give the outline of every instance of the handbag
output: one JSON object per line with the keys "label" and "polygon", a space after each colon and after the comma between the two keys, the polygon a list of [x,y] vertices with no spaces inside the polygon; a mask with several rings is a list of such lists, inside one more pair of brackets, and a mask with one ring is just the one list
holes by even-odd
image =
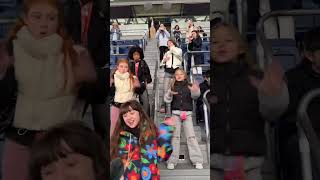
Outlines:
{"label": "handbag", "polygon": [[176,68],[173,68],[173,63],[174,59],[173,58],[174,54],[172,52],[172,60],[171,67],[169,68],[165,67],[165,72],[172,74],[174,74],[177,68],[178,69],[178,67]]}

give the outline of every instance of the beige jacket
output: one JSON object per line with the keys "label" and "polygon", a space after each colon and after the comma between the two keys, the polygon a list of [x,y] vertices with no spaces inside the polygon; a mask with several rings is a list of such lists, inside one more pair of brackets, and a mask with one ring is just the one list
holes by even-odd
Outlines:
{"label": "beige jacket", "polygon": [[[182,63],[182,50],[180,48],[176,47],[171,47],[171,49],[165,53],[165,54],[162,61],[161,60],[160,66],[165,65],[166,67],[167,68],[171,68],[172,64],[174,69],[178,67],[181,67]],[[164,61],[165,58],[167,58],[167,56],[169,60],[165,62]],[[172,53],[173,55],[173,64],[172,61]]]}
{"label": "beige jacket", "polygon": [[[115,91],[114,102],[121,103],[123,103],[133,99],[135,99],[134,89],[133,87],[133,83],[131,82],[129,73],[122,74],[117,71],[116,71],[114,75],[114,79]],[[135,79],[135,76],[134,77]]]}

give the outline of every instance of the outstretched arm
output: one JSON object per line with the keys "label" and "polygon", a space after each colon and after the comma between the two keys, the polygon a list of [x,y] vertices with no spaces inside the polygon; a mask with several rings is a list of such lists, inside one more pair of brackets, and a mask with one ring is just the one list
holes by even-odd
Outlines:
{"label": "outstretched arm", "polygon": [[171,155],[172,151],[172,146],[171,141],[174,129],[175,120],[174,117],[170,117],[168,118],[167,118],[161,122],[160,122],[158,138],[158,152],[157,152],[159,160],[161,161],[165,160],[164,161],[168,160]]}

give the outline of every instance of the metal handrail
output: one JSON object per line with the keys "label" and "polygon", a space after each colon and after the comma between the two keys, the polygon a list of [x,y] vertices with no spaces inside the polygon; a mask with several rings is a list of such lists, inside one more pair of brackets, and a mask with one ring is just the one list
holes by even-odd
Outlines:
{"label": "metal handrail", "polygon": [[[195,65],[191,66],[191,69],[199,67],[204,68],[202,67],[206,67],[210,68],[210,64],[197,64],[199,65]],[[194,77],[193,79],[193,73],[190,73],[190,80],[192,84],[193,82]]]}
{"label": "metal handrail", "polygon": [[1,19],[0,20],[0,24],[7,23],[15,23],[16,22],[16,18],[3,18]]}
{"label": "metal handrail", "polygon": [[[210,51],[192,51],[186,50],[188,51],[184,53],[183,56],[184,71],[187,71],[187,65],[186,56],[187,54],[202,53],[210,53]],[[193,56],[192,55],[191,59],[195,58]]]}
{"label": "metal handrail", "polygon": [[209,119],[210,109],[210,105],[208,101],[206,95],[207,97],[207,95],[210,91],[211,90],[207,90],[203,95],[203,104],[205,124],[206,136],[208,157],[208,162],[210,162],[210,136]]}
{"label": "metal handrail", "polygon": [[[239,0],[237,1],[235,2],[237,2],[238,21],[238,27],[240,32],[243,36],[247,35],[244,33],[246,33],[248,24],[248,5],[247,0]],[[239,1],[241,1],[242,2],[238,4]],[[241,23],[239,19],[239,18],[241,18]],[[240,12],[238,12],[239,11],[240,9]],[[240,13],[242,14],[239,14]]]}
{"label": "metal handrail", "polygon": [[262,57],[258,58],[259,67],[262,69],[267,65],[272,62],[273,56],[272,49],[270,43],[267,41],[266,36],[264,33],[263,26],[264,28],[264,23],[266,20],[275,16],[294,16],[313,15],[320,15],[320,11],[319,9],[305,10],[307,9],[302,9],[300,10],[286,10],[272,11],[265,14],[260,18],[256,26],[257,36],[257,46],[261,45],[263,49],[263,53],[265,57],[266,58]]}
{"label": "metal handrail", "polygon": [[155,66],[156,68],[154,78],[154,87],[155,85],[154,90],[154,109],[153,114],[154,112],[153,117],[154,121],[155,121],[157,117],[157,113],[159,109],[159,101],[160,103],[159,97],[160,93],[159,92],[159,85],[158,81],[159,79],[158,74],[160,73],[156,73],[160,70],[159,69],[158,61],[156,61],[156,66]]}
{"label": "metal handrail", "polygon": [[[301,155],[302,165],[303,180],[312,180],[312,164],[316,164],[316,169],[319,173],[320,171],[320,143],[315,131],[312,126],[312,124],[307,113],[307,109],[312,100],[316,97],[320,97],[320,88],[311,91],[306,94],[301,101],[298,107],[297,115],[298,119],[297,124],[299,131],[299,147]],[[315,158],[312,159],[316,162],[312,163],[311,162],[310,149],[312,153],[312,154]]]}

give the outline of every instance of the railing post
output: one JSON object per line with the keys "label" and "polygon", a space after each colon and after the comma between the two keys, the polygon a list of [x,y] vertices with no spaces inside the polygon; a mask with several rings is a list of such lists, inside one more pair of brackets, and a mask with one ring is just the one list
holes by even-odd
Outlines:
{"label": "railing post", "polygon": [[206,136],[207,146],[208,162],[210,162],[210,132],[209,121],[210,107],[210,103],[209,105],[206,95],[207,97],[207,95],[210,91],[211,90],[207,90],[203,95],[203,106],[205,118],[205,126]]}
{"label": "railing post", "polygon": [[[298,122],[297,122],[299,137],[299,148],[301,155],[303,180],[312,180],[312,174],[313,176],[312,170],[316,170],[320,173],[320,145],[318,137],[315,131],[312,126],[312,124],[307,113],[307,109],[312,100],[316,97],[320,97],[320,88],[311,91],[304,96],[301,101],[298,107],[297,118],[298,116]],[[311,156],[310,150],[312,153],[313,159],[312,157],[313,162],[311,162]],[[314,168],[312,168],[312,164],[313,165],[317,166]],[[318,178],[320,177],[315,177]]]}

